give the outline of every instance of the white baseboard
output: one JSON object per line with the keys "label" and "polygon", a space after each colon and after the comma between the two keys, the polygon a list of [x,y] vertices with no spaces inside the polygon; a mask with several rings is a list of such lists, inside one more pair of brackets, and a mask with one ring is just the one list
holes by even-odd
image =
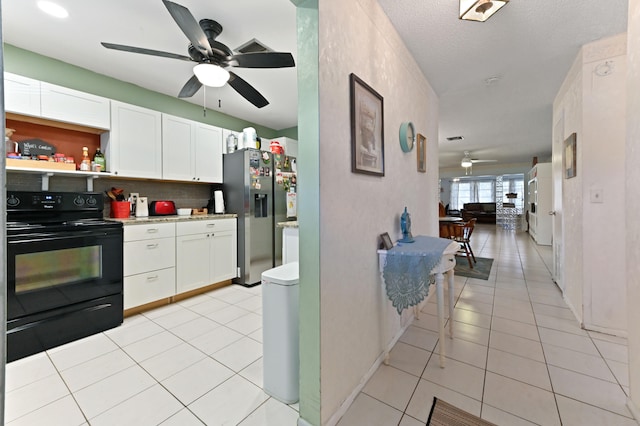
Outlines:
{"label": "white baseboard", "polygon": [[[342,417],[347,411],[357,396],[361,391],[369,380],[377,370],[384,360],[386,354],[388,354],[406,330],[413,322],[413,318],[405,324],[392,338],[385,351],[381,353],[361,380],[351,393],[340,406],[338,409],[325,424],[325,426],[335,426]],[[300,423],[300,418],[298,421],[298,426],[307,426],[306,421],[304,425]]]}
{"label": "white baseboard", "polygon": [[584,322],[582,317],[581,316],[581,312],[577,310],[576,309],[571,302],[566,296],[563,292],[563,299],[573,314],[576,320],[579,324],[581,328],[584,328]]}
{"label": "white baseboard", "polygon": [[635,420],[637,424],[640,424],[640,411],[630,398],[627,398],[627,400],[626,404],[628,408],[634,417],[634,421]]}

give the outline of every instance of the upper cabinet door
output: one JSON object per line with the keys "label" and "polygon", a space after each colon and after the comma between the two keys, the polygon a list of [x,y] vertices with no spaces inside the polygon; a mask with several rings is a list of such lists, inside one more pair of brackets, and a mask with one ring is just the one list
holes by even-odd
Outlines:
{"label": "upper cabinet door", "polygon": [[41,116],[40,97],[40,81],[25,77],[4,72],[5,108],[6,111],[31,116]]}
{"label": "upper cabinet door", "polygon": [[201,123],[196,123],[195,142],[195,169],[197,180],[201,182],[218,183],[223,183],[223,141],[221,128]]}
{"label": "upper cabinet door", "polygon": [[196,181],[195,164],[195,126],[193,121],[178,117],[173,116],[166,114],[162,114],[162,136],[163,164],[162,175],[164,179],[187,181]]}
{"label": "upper cabinet door", "polygon": [[125,177],[150,178],[160,179],[162,175],[162,150],[161,113],[156,111],[111,100],[111,131],[102,134],[102,147],[107,157],[107,169],[117,175]]}
{"label": "upper cabinet door", "polygon": [[71,123],[78,124],[90,127],[109,130],[110,126],[110,106],[109,99],[67,88],[51,84],[45,82],[41,82],[41,116],[44,118]]}

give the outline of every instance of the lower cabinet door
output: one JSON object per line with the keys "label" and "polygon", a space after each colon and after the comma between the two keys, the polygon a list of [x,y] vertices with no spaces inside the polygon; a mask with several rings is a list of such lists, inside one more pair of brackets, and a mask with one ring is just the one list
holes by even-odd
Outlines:
{"label": "lower cabinet door", "polygon": [[178,294],[205,286],[213,283],[210,276],[211,263],[210,246],[211,234],[197,234],[193,235],[178,236],[176,239],[176,263],[177,267],[176,276],[176,291]]}
{"label": "lower cabinet door", "polygon": [[236,230],[233,231],[226,231],[216,232],[213,234],[211,244],[213,269],[212,270],[212,282],[215,283],[237,277],[237,243]]}
{"label": "lower cabinet door", "polygon": [[124,292],[123,296],[124,302],[124,309],[128,309],[175,295],[175,267],[168,268],[124,277]]}

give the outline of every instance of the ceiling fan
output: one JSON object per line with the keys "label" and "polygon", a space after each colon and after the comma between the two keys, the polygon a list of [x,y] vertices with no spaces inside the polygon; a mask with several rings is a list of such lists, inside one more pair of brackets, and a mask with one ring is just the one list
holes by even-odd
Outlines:
{"label": "ceiling fan", "polygon": [[178,95],[179,99],[193,96],[202,86],[220,87],[227,83],[238,93],[258,108],[266,106],[270,103],[251,85],[232,71],[227,71],[226,67],[253,68],[275,68],[294,67],[295,63],[291,53],[273,52],[255,52],[234,55],[232,51],[227,46],[216,40],[224,28],[217,22],[210,19],[203,19],[198,22],[187,8],[168,0],[162,0],[172,17],[191,43],[188,47],[188,56],[161,51],[117,44],[102,42],[103,46],[110,49],[188,61],[197,63],[193,70],[194,74],[185,84]]}
{"label": "ceiling fan", "polygon": [[475,159],[471,158],[470,152],[468,151],[464,151],[464,156],[462,160],[461,161],[461,167],[464,167],[467,175],[469,173],[469,169],[471,169],[473,164],[477,163],[490,162],[495,162],[498,160],[485,160]]}

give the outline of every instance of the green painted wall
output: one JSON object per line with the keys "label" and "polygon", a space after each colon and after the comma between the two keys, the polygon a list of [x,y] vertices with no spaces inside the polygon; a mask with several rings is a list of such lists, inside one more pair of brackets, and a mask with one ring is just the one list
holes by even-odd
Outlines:
{"label": "green painted wall", "polygon": [[[204,118],[202,107],[173,97],[155,92],[82,68],[4,43],[4,70],[13,73],[108,98],[144,107],[158,111],[236,131],[241,131],[246,127],[254,127],[260,137],[272,138],[282,136],[288,136],[279,131],[208,109]],[[292,128],[284,131],[293,132]]]}
{"label": "green painted wall", "polygon": [[278,136],[278,137],[282,136],[283,137],[287,137],[296,140],[298,140],[298,127],[293,127],[286,129],[282,129],[278,131],[277,130]]}
{"label": "green painted wall", "polygon": [[319,119],[320,97],[319,93],[318,0],[292,0],[297,7],[298,49],[298,125],[296,138],[299,142],[298,163],[298,183],[299,187],[298,214],[300,241],[304,241],[299,254],[300,274],[300,417],[306,423],[317,426],[321,424],[320,351],[320,207],[320,162]]}

